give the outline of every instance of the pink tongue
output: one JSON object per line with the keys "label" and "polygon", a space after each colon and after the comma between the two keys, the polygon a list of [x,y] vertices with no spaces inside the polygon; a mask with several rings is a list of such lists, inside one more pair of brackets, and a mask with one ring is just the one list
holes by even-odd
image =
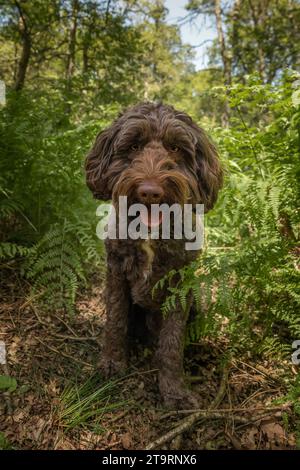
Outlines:
{"label": "pink tongue", "polygon": [[147,214],[147,211],[141,211],[140,217],[143,224],[148,227],[156,227],[160,225],[162,220],[162,216],[161,213],[155,214],[156,215],[151,215],[151,211],[149,209]]}

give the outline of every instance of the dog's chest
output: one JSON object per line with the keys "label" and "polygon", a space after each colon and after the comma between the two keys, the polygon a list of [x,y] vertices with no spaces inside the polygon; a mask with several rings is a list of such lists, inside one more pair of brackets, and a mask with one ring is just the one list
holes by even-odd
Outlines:
{"label": "dog's chest", "polygon": [[196,252],[184,250],[184,240],[175,240],[148,239],[144,240],[106,240],[106,248],[109,253],[113,253],[121,271],[125,276],[130,288],[131,298],[134,303],[150,310],[159,310],[167,294],[167,289],[157,289],[153,297],[153,288],[157,282],[161,279],[172,269],[178,270],[195,258]]}
{"label": "dog's chest", "polygon": [[142,276],[146,281],[150,275],[151,276],[152,273],[152,269],[155,256],[155,247],[153,241],[150,239],[146,239],[141,242],[140,248],[144,254],[141,268],[142,272]]}
{"label": "dog's chest", "polygon": [[131,264],[130,268],[127,272],[127,278],[129,282],[131,291],[131,296],[134,303],[138,304],[150,309],[155,307],[155,303],[152,297],[152,288],[161,277],[163,277],[165,271],[165,267],[161,258],[161,253],[158,246],[154,240],[146,239],[139,242],[136,247],[136,252]]}
{"label": "dog's chest", "polygon": [[185,250],[180,242],[172,240],[167,243],[161,240],[155,240],[148,239],[140,240],[136,245],[136,250],[134,258],[130,264],[130,268],[127,271],[127,278],[130,285],[131,295],[133,302],[142,306],[150,310],[159,310],[167,292],[158,289],[153,296],[153,288],[157,282],[161,279],[172,269],[179,269],[187,263]]}

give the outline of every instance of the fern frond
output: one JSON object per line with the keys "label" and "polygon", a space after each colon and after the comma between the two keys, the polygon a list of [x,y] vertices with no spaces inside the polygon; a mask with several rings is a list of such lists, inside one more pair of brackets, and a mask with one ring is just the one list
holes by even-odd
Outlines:
{"label": "fern frond", "polygon": [[31,252],[31,248],[24,247],[14,243],[4,242],[0,244],[0,259],[5,260],[12,259],[18,257],[24,257],[28,256]]}
{"label": "fern frond", "polygon": [[34,246],[28,258],[24,269],[26,277],[31,280],[33,293],[37,291],[43,292],[42,298],[45,306],[53,308],[64,309],[70,313],[73,312],[78,287],[80,282],[86,282],[85,267],[87,262],[92,259],[95,265],[99,264],[102,260],[101,255],[101,250],[97,250],[97,242],[93,234],[91,225],[86,223],[71,223],[65,220],[62,226],[56,225],[51,227],[41,240]]}

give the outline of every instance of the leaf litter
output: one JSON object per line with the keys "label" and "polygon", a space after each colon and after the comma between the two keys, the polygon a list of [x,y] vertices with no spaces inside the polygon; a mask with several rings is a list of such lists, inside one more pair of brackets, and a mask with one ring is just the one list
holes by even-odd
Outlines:
{"label": "leaf litter", "polygon": [[[142,449],[179,425],[185,417],[191,414],[192,410],[180,412],[163,409],[158,390],[156,371],[152,369],[148,351],[138,346],[134,348],[131,357],[131,367],[123,375],[106,382],[100,376],[97,366],[101,352],[103,327],[105,320],[103,304],[103,290],[98,279],[91,280],[91,288],[81,291],[77,301],[77,313],[72,319],[61,311],[44,316],[32,302],[27,302],[28,288],[25,284],[22,291],[10,272],[10,282],[1,286],[0,319],[0,339],[6,344],[7,360],[6,370],[12,379],[6,383],[14,386],[9,390],[0,390],[0,444],[16,449]],[[227,342],[215,344],[208,339],[203,339],[201,343],[190,345],[186,352],[185,363],[187,378],[193,389],[199,396],[202,415],[191,428],[162,445],[162,449],[294,449],[297,445],[297,418],[288,402],[284,406],[284,398],[287,394],[286,375],[294,373],[289,362],[243,358],[230,363],[224,396],[216,409],[207,411],[217,394],[222,376],[221,357]],[[8,376],[0,364],[0,375]]]}

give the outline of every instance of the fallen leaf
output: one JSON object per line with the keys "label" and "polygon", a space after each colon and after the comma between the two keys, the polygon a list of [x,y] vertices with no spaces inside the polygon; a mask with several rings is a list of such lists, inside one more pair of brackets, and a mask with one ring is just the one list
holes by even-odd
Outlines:
{"label": "fallen leaf", "polygon": [[267,439],[273,443],[277,443],[282,444],[286,439],[286,434],[284,428],[278,423],[273,422],[269,423],[265,423],[261,425],[261,429],[262,431],[265,435]]}
{"label": "fallen leaf", "polygon": [[132,441],[131,437],[129,433],[125,433],[121,438],[122,446],[123,444],[124,449],[130,449],[131,445],[132,445]]}

